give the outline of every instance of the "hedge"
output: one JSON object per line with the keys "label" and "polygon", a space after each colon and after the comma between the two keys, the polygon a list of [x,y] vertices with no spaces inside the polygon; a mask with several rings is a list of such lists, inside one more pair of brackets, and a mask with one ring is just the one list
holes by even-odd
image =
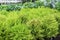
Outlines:
{"label": "hedge", "polygon": [[[57,14],[58,16],[60,12],[56,11],[58,10],[48,8],[40,7],[42,8],[39,7],[37,8],[23,8],[19,11],[11,11],[9,12],[4,10],[0,12],[0,39],[3,40],[46,40],[43,38],[47,38],[56,37],[57,34],[59,34],[58,29],[59,31],[59,22],[60,18],[58,18]],[[48,10],[47,11],[47,9],[48,9]],[[57,19],[58,19],[58,20],[57,21]]]}

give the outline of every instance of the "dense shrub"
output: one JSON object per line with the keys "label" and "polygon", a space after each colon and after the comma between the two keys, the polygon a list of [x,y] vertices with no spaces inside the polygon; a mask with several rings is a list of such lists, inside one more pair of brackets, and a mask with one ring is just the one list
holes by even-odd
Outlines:
{"label": "dense shrub", "polygon": [[56,21],[58,22],[58,26],[59,30],[58,29],[60,35],[60,13],[57,14],[55,14]]}
{"label": "dense shrub", "polygon": [[[8,4],[0,5],[0,10],[7,10],[7,11],[20,10],[22,8],[37,8],[42,6],[51,8],[55,9],[54,8],[58,10],[60,10],[60,3],[58,2],[53,3],[51,2],[50,4],[50,0],[46,0],[45,3],[43,0],[43,2],[40,0],[22,0],[25,1],[25,3],[21,3],[13,4]],[[30,1],[35,1],[33,2]],[[28,2],[28,1],[29,1],[30,2]],[[46,4],[46,2],[47,2],[47,3]],[[27,1],[27,2],[26,2],[26,1]]]}
{"label": "dense shrub", "polygon": [[[47,38],[56,37],[56,36],[58,33],[58,27],[59,23],[58,25],[60,19],[58,15],[59,15],[60,12],[59,12],[56,10],[48,8],[40,7],[42,8],[39,7],[37,8],[31,8],[33,9],[29,8],[23,8],[19,11],[11,11],[9,12],[5,10],[4,12],[4,10],[0,12],[0,39],[3,40],[44,40],[44,38]],[[57,17],[59,19],[57,22]],[[47,9],[48,9],[48,10],[47,11]]]}
{"label": "dense shrub", "polygon": [[6,6],[8,5],[0,5],[0,10],[2,10],[3,9],[4,11],[7,7]]}
{"label": "dense shrub", "polygon": [[23,8],[32,8],[34,6],[32,2],[27,2],[23,4]]}
{"label": "dense shrub", "polygon": [[21,3],[19,4],[12,4],[6,5],[8,4],[4,5],[0,5],[0,10],[7,10],[8,11],[19,10],[22,8],[22,4]]}
{"label": "dense shrub", "polygon": [[5,10],[10,11],[17,10],[21,10],[21,8],[38,8],[40,5],[40,7],[43,6],[43,2],[37,1],[33,2],[25,2],[24,4],[20,3],[16,4],[8,4],[0,5],[0,10]]}
{"label": "dense shrub", "polygon": [[22,6],[20,5],[21,6],[15,5],[8,5],[6,9],[8,11],[19,10],[20,10]]}
{"label": "dense shrub", "polygon": [[4,26],[6,27],[1,27],[0,30],[0,39],[3,40],[32,40],[33,38],[30,31],[25,25],[20,24],[18,25],[14,25],[11,29],[8,25],[8,27]]}
{"label": "dense shrub", "polygon": [[[25,24],[23,24],[19,23],[18,18],[17,12],[14,11],[14,13],[12,12],[8,13],[10,14],[5,15],[1,14],[0,17],[0,39],[3,40],[32,40],[33,38],[31,34],[31,32]],[[18,21],[18,25],[17,23]]]}
{"label": "dense shrub", "polygon": [[37,1],[33,2],[27,2],[23,4],[23,8],[38,8],[40,5],[40,7],[43,6],[43,2]]}
{"label": "dense shrub", "polygon": [[[27,8],[29,9],[22,9],[20,12],[20,16],[22,16],[27,19],[24,19],[27,20],[27,24],[30,29],[32,33],[30,33],[34,36],[34,40],[39,39],[40,40],[44,40],[41,38],[45,37],[49,38],[53,37],[57,37],[56,36],[58,33],[58,23],[55,18],[55,13],[58,11],[54,10],[53,12],[53,9],[45,8],[36,8],[38,9],[34,8],[33,9]],[[47,9],[48,9],[48,10],[47,11]],[[44,12],[43,13],[43,11],[44,11]],[[23,20],[23,21],[24,21],[25,20]]]}

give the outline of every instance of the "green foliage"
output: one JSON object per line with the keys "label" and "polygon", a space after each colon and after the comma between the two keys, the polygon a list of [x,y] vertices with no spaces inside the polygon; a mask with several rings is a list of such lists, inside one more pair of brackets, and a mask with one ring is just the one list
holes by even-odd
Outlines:
{"label": "green foliage", "polygon": [[[58,16],[60,12],[59,12],[56,10],[48,8],[40,7],[42,8],[39,7],[37,8],[23,8],[19,11],[11,11],[9,12],[5,10],[6,11],[2,10],[0,13],[0,39],[3,40],[35,40],[39,39],[40,40],[44,40],[44,37],[51,38],[52,37],[56,37],[56,36],[58,33],[58,26],[59,24],[58,23],[60,20],[60,19],[60,18],[58,18],[60,16]],[[59,19],[59,20],[57,21],[56,17],[57,18]],[[47,9],[48,9],[48,10],[47,11]],[[44,12],[43,13],[43,11],[44,11]]]}
{"label": "green foliage", "polygon": [[59,10],[60,10],[60,2],[57,2],[56,5],[56,9]]}
{"label": "green foliage", "polygon": [[17,12],[13,11],[14,12],[10,12],[10,13],[6,15],[2,14],[0,16],[0,39],[3,40],[32,40],[33,38],[31,34],[31,32],[28,28],[27,25],[19,23],[21,22],[17,20],[20,18],[18,17]]}
{"label": "green foliage", "polygon": [[8,27],[1,27],[0,30],[0,39],[5,40],[32,40],[33,38],[31,34],[29,29],[27,29],[29,28],[25,26],[27,25],[18,24],[20,25],[14,25],[12,28]]}
{"label": "green foliage", "polygon": [[[38,9],[34,8],[32,9],[28,8],[26,9],[22,9],[20,12],[20,16],[24,16],[22,17],[26,18],[27,21],[28,19],[27,24],[31,31],[33,36],[34,36],[34,39],[39,39],[41,40],[44,36],[45,37],[51,38],[52,37],[56,37],[56,36],[58,33],[58,23],[55,18],[55,13],[57,12],[58,13],[55,9],[53,12],[53,9],[45,8],[36,8]],[[47,11],[47,9],[48,9],[48,10]],[[43,13],[43,11],[44,11],[44,12]],[[41,38],[41,39],[40,39],[40,38]]]}
{"label": "green foliage", "polygon": [[22,4],[21,3],[19,4],[14,4],[4,5],[0,5],[0,10],[7,10],[8,11],[19,10],[22,8]]}
{"label": "green foliage", "polygon": [[7,7],[6,6],[8,5],[0,5],[0,10],[4,9],[4,11]]}
{"label": "green foliage", "polygon": [[[43,23],[44,21],[43,25],[44,31],[44,35],[49,38],[52,37],[56,37],[56,36],[58,33],[58,22],[56,21],[54,16],[52,15],[53,16],[49,15],[48,17],[46,16],[45,15],[44,19]],[[54,29],[55,29],[55,30],[54,31]]]}
{"label": "green foliage", "polygon": [[21,10],[21,8],[38,8],[40,5],[40,7],[43,6],[43,2],[37,1],[33,2],[25,2],[24,4],[20,3],[16,4],[12,4],[6,5],[8,4],[4,5],[6,4],[2,5],[0,5],[0,10],[5,10],[10,11],[17,10]]}
{"label": "green foliage", "polygon": [[59,30],[58,31],[60,35],[60,13],[56,14],[55,15],[56,21],[58,22],[58,26]]}
{"label": "green foliage", "polygon": [[38,8],[40,5],[40,7],[43,6],[43,2],[35,1],[34,3],[32,2],[27,2],[23,4],[23,8]]}
{"label": "green foliage", "polygon": [[23,8],[32,8],[33,7],[33,3],[31,2],[27,2],[23,4]]}

